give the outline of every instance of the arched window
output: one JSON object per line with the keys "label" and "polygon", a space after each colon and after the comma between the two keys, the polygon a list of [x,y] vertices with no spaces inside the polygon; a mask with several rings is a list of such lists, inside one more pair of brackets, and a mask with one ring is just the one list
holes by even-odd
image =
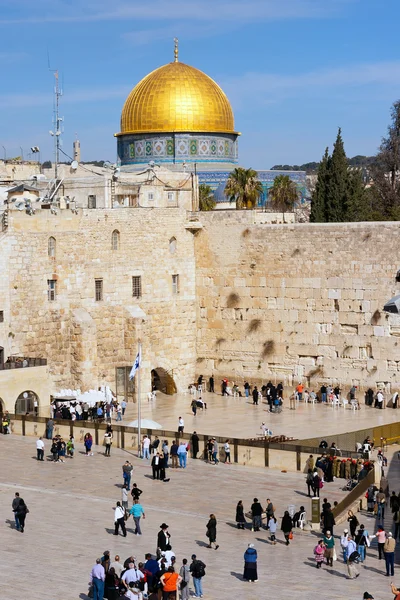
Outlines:
{"label": "arched window", "polygon": [[174,254],[176,251],[177,245],[177,241],[175,237],[172,237],[169,242],[169,249],[171,254]]}
{"label": "arched window", "polygon": [[27,390],[19,395],[16,401],[15,406],[15,414],[29,414],[31,413],[38,414],[39,399],[36,393],[32,391]]}
{"label": "arched window", "polygon": [[54,237],[50,237],[48,241],[48,256],[51,258],[55,258],[56,254],[56,240]]}
{"label": "arched window", "polygon": [[112,233],[112,250],[115,251],[119,249],[120,243],[120,234],[118,230],[114,230]]}

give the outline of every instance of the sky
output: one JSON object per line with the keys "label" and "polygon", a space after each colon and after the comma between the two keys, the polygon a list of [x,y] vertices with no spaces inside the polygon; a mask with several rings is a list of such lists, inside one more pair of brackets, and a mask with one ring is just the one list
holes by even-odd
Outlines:
{"label": "sky", "polygon": [[120,114],[126,96],[141,78],[154,69],[173,60],[173,37],[179,37],[179,60],[198,68],[216,80],[228,96],[234,111],[236,129],[242,133],[239,142],[239,163],[246,167],[267,169],[276,164],[299,164],[320,159],[326,146],[332,146],[340,125],[348,156],[374,154],[389,123],[391,104],[400,98],[400,45],[398,41],[399,0],[155,0],[146,2],[135,0],[6,0],[0,0],[0,157],[29,156],[30,146],[40,146],[42,160],[54,158],[51,136],[54,80],[52,70],[59,69],[62,92],[60,114],[64,117],[63,150],[70,156],[75,133],[80,140],[82,160],[116,160],[116,141],[112,134],[119,131]]}

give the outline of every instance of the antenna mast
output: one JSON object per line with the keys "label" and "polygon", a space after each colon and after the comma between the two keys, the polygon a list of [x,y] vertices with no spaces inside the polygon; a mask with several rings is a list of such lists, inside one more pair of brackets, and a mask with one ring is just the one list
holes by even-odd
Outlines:
{"label": "antenna mast", "polygon": [[59,153],[60,144],[61,128],[61,123],[63,119],[59,115],[59,99],[62,95],[62,92],[59,88],[59,78],[58,69],[54,73],[55,78],[54,101],[54,125],[55,129],[54,134],[55,158],[55,178],[56,180],[58,175]]}

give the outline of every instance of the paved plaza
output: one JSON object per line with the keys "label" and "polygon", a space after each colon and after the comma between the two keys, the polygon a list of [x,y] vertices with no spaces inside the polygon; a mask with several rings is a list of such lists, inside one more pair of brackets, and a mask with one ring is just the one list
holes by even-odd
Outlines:
{"label": "paved plaza", "polygon": [[[381,410],[365,406],[362,399],[361,410],[357,411],[319,404],[303,403],[297,404],[296,410],[289,410],[289,400],[284,400],[284,410],[279,414],[270,414],[265,400],[257,406],[253,405],[251,398],[243,398],[223,397],[219,394],[204,393],[203,397],[207,404],[207,410],[198,410],[196,416],[193,416],[190,405],[192,398],[189,394],[177,394],[169,397],[157,391],[156,401],[142,401],[142,418],[155,420],[166,430],[177,431],[179,415],[183,417],[185,422],[185,431],[190,432],[196,431],[202,434],[241,438],[256,437],[260,432],[260,425],[263,420],[276,435],[284,435],[300,439],[305,439],[317,435],[326,436],[400,421],[400,411],[389,408]],[[129,402],[124,421],[126,423],[137,418],[137,405]]]}
{"label": "paved plaza", "polygon": [[[310,516],[309,500],[305,495],[304,475],[300,473],[283,473],[271,470],[220,464],[216,466],[189,459],[187,470],[169,470],[171,481],[166,483],[151,480],[149,462],[138,459],[131,453],[113,448],[111,458],[103,457],[101,447],[94,447],[94,457],[84,457],[82,445],[78,445],[75,458],[64,463],[36,462],[35,439],[0,435],[2,463],[0,478],[0,506],[2,526],[0,560],[5,576],[1,597],[7,600],[52,600],[57,596],[65,600],[85,599],[90,570],[96,558],[105,550],[120,554],[122,561],[132,553],[141,561],[147,551],[155,552],[158,528],[164,520],[170,527],[172,545],[180,565],[183,558],[195,553],[207,566],[204,582],[205,598],[212,600],[283,598],[292,597],[303,600],[309,600],[311,589],[320,593],[327,599],[360,600],[366,589],[377,599],[391,597],[383,563],[378,561],[376,545],[372,546],[359,578],[351,581],[346,579],[346,568],[340,557],[332,569],[316,570],[312,552],[318,538],[315,533],[295,533],[293,543],[287,548],[283,543],[283,536],[279,530],[277,546],[269,545],[267,531],[256,532],[236,530],[234,522],[236,502],[242,498],[247,512],[255,495],[265,505],[266,497],[272,497],[279,519],[289,504],[299,507],[303,502]],[[133,479],[143,491],[142,500],[147,519],[142,523],[143,537],[135,537],[132,532],[132,521],[128,521],[128,538],[113,536],[113,508],[121,493],[122,464],[128,457],[134,464]],[[258,553],[259,582],[253,585],[242,581],[243,553],[250,542],[255,543]],[[19,491],[30,509],[23,535],[14,529],[11,503],[15,491]],[[218,521],[217,538],[220,547],[217,551],[206,548],[205,526],[210,512],[215,512]],[[323,492],[331,502],[343,498],[343,479],[325,485]],[[390,468],[390,478],[397,492],[400,486],[399,463],[396,454]],[[370,532],[374,530],[374,519],[363,515],[361,520]],[[341,534],[344,525],[337,527],[335,534]],[[46,442],[46,456],[50,448]]]}

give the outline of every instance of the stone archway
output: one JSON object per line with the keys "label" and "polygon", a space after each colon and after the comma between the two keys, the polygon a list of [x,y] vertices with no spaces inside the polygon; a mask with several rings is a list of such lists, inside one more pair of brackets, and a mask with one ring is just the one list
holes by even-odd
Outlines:
{"label": "stone archway", "polygon": [[151,371],[152,390],[158,390],[168,395],[172,395],[177,392],[177,388],[175,382],[173,378],[173,372],[167,371],[159,366]]}
{"label": "stone archway", "polygon": [[1,418],[5,411],[5,404],[2,398],[0,398],[0,421],[1,419]]}
{"label": "stone archway", "polygon": [[39,406],[39,398],[36,393],[30,390],[26,390],[19,395],[15,403],[15,414],[37,414],[39,410],[35,411],[35,400],[37,403],[37,410]]}

